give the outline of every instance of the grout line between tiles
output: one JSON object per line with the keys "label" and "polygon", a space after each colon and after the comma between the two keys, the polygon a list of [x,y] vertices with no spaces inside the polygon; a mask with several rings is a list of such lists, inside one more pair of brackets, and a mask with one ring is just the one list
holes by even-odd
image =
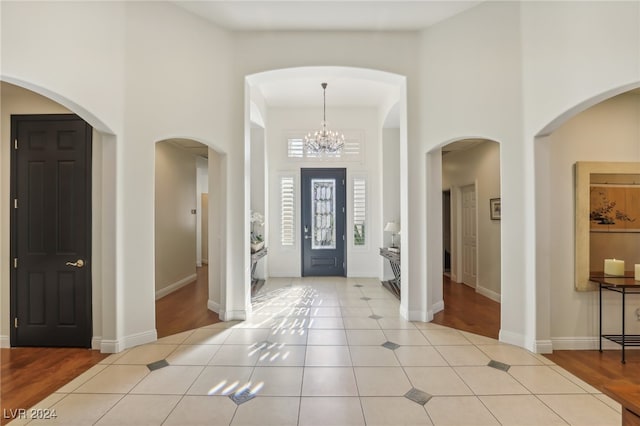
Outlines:
{"label": "grout line between tiles", "polygon": [[494,413],[489,408],[480,397],[479,395],[474,395],[474,396],[487,411],[496,421],[497,424],[502,425],[502,424]]}
{"label": "grout line between tiles", "polygon": [[122,394],[122,396],[107,410],[94,422],[92,424],[94,425],[100,422],[102,419],[103,418],[124,399],[128,394]]}
{"label": "grout line between tiles", "polygon": [[[286,299],[282,301],[292,303],[288,305],[282,305],[282,309],[278,309],[280,305],[268,305],[270,298],[267,298],[265,304],[253,312],[270,318],[272,320],[279,315],[310,319],[315,318],[339,318],[343,325],[346,318],[360,318],[364,319],[366,311],[361,313],[364,315],[353,315],[345,317],[344,313],[351,309],[365,309],[375,314],[376,309],[388,309],[384,306],[372,307],[371,304],[380,305],[380,300],[390,300],[385,298],[378,298],[367,296],[367,293],[376,293],[367,291],[373,288],[368,286],[358,288],[358,294],[362,297],[371,297],[371,300],[366,301],[366,307],[358,305],[354,306],[350,306],[342,304],[343,299],[350,299],[350,296],[340,296],[337,284],[326,285],[320,280],[305,280],[303,279],[296,281],[292,279],[288,281],[290,285],[295,284],[294,291],[290,293],[291,297],[278,293],[274,294],[273,298],[281,297]],[[401,346],[419,347],[431,347],[445,360],[446,366],[441,366],[441,368],[451,368],[464,385],[472,391],[472,396],[481,402],[482,406],[488,411],[495,420],[499,423],[498,419],[480,398],[481,395],[475,394],[471,388],[458,372],[455,367],[464,367],[462,366],[454,366],[449,359],[442,354],[438,348],[440,346],[465,346],[475,348],[488,357],[492,358],[483,351],[478,344],[470,341],[470,344],[458,345],[433,345],[425,333],[428,329],[415,328],[411,329],[404,328],[390,329],[383,329],[379,319],[376,322],[379,328],[375,329],[369,329],[325,328],[327,329],[304,328],[306,337],[295,344],[287,344],[284,346],[293,347],[304,346],[303,354],[302,371],[302,376],[299,385],[297,423],[300,424],[302,417],[302,410],[303,392],[305,381],[305,374],[309,368],[315,368],[307,365],[306,358],[308,353],[309,339],[309,330],[341,330],[345,333],[346,342],[338,345],[329,345],[342,347],[347,346],[350,362],[349,368],[354,379],[358,400],[360,404],[361,413],[366,424],[367,421],[363,403],[359,388],[360,384],[355,373],[355,366],[353,361],[352,346],[367,348],[371,348],[379,346],[374,344],[362,345],[352,345],[347,336],[349,330],[368,330],[375,331],[380,330],[383,336],[389,340],[387,331],[418,330],[427,342],[427,345],[403,345]],[[207,362],[202,366],[202,370],[180,398],[176,404],[162,422],[165,422],[188,395],[189,391],[202,376],[208,367],[224,367],[226,366],[208,365],[223,346],[232,346],[226,343],[232,333],[230,333],[219,343],[215,343],[218,347],[213,353]],[[311,311],[306,311],[307,315],[299,315],[301,311],[296,311],[296,309],[305,307],[312,309],[325,307],[335,309],[340,314],[326,317],[320,316],[310,315]],[[117,402],[102,415],[98,421],[105,416],[128,395],[134,395],[130,393],[151,373],[147,373],[125,394],[120,397]],[[317,305],[313,303],[306,303],[306,301],[314,297],[326,300],[337,300],[335,307],[331,301],[331,306],[327,305]],[[533,395],[548,408],[557,415],[564,421],[567,421],[539,398],[539,395],[534,394],[521,382],[509,373],[512,378],[529,392],[529,395]],[[394,356],[410,385],[414,386],[406,370],[409,366],[405,366],[400,363],[400,358],[394,349]],[[260,361],[258,356],[255,363],[249,366],[240,366],[243,367],[251,367],[251,371],[248,377],[249,384],[256,376],[256,370]],[[260,330],[264,322],[257,324],[250,324],[246,327],[240,327],[236,329]],[[321,284],[322,288],[320,292],[311,292],[305,290],[305,286],[313,286]],[[176,346],[165,358],[174,355],[181,348],[188,345],[183,342]],[[239,407],[237,404],[229,423],[233,423],[237,416]],[[434,423],[426,404],[423,407],[431,423]],[[290,367],[286,366],[268,364],[260,367],[276,368],[279,367]],[[556,373],[577,386],[579,385],[556,371]],[[265,396],[257,394],[256,397],[265,398],[275,397],[276,395]],[[274,329],[270,326],[267,341],[271,336]],[[68,393],[55,403],[57,404],[67,398]],[[263,348],[258,352],[261,356],[267,349]],[[379,398],[386,398],[392,396],[386,395],[380,395]],[[585,393],[580,395],[593,395],[585,390]],[[120,365],[143,365],[141,364],[117,364]],[[385,316],[393,320],[396,316]],[[323,366],[331,368],[338,368],[338,366]],[[203,346],[206,344],[197,344],[196,346]],[[281,287],[274,290],[278,290],[285,287]],[[334,322],[327,319],[326,322]],[[445,395],[433,395],[443,397]],[[454,395],[446,395],[447,396],[454,397]],[[602,404],[607,405],[603,402],[599,400]],[[395,324],[392,320],[390,324]],[[247,345],[241,344],[241,346],[249,346]],[[107,366],[115,364],[109,363]],[[348,282],[347,285],[354,283]],[[398,327],[402,327],[401,323]]]}
{"label": "grout line between tiles", "polygon": [[571,425],[572,424],[559,413],[550,406],[547,404],[540,398],[538,394],[531,394],[539,401],[552,412],[555,414],[566,423],[569,425]]}

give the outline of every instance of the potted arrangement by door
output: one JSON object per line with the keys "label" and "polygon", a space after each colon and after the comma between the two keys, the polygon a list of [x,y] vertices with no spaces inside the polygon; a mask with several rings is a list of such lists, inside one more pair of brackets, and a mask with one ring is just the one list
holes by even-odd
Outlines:
{"label": "potted arrangement by door", "polygon": [[262,235],[255,229],[263,227],[264,223],[264,217],[261,213],[252,211],[250,220],[251,222],[251,252],[253,253],[258,251],[263,248],[265,243]]}

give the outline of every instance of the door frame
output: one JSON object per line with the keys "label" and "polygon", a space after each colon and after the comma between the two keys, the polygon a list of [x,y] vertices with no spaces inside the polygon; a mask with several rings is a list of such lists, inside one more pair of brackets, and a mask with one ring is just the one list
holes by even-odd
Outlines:
{"label": "door frame", "polygon": [[[87,253],[85,266],[87,273],[85,304],[87,319],[86,347],[91,349],[93,334],[93,271],[92,264],[93,258],[92,254],[93,226],[93,184],[92,180],[93,158],[93,139],[92,130],[88,130],[88,138],[84,140],[88,145],[85,156],[87,186],[88,190],[86,199],[87,217],[85,233],[85,241]],[[65,114],[12,114],[10,118],[11,149],[10,168],[10,202],[12,206],[17,198],[17,151],[16,147],[17,133],[17,125],[19,121],[46,121],[81,120],[87,124],[88,128],[92,129],[91,125],[76,114],[71,113]],[[13,265],[15,261],[11,260],[10,285],[9,291],[10,303],[10,347],[17,347],[17,333],[14,324],[17,314],[17,270]],[[16,249],[18,240],[17,229],[17,208],[11,208],[10,219],[10,259],[17,259]]]}
{"label": "door frame", "polygon": [[304,200],[302,195],[303,193],[303,171],[309,170],[310,171],[320,172],[325,171],[335,171],[339,170],[344,172],[344,199],[345,203],[343,220],[344,218],[344,232],[343,251],[342,255],[344,264],[343,272],[345,277],[347,277],[348,266],[347,253],[348,240],[347,223],[347,215],[348,211],[347,206],[347,185],[348,179],[346,167],[300,167],[300,192],[300,231],[301,239],[300,251],[299,253],[301,262],[300,266],[301,276],[305,278],[304,269],[305,239],[303,209]]}
{"label": "door frame", "polygon": [[[452,209],[452,193],[451,189],[443,189],[442,192],[443,226],[443,270],[445,274],[449,274],[450,277],[453,272],[453,266],[452,262],[453,252],[453,234],[452,229],[454,225],[452,218],[454,217]],[[449,271],[446,270],[446,245],[449,249]],[[448,223],[448,227],[444,226]],[[447,202],[445,204],[445,198]]]}

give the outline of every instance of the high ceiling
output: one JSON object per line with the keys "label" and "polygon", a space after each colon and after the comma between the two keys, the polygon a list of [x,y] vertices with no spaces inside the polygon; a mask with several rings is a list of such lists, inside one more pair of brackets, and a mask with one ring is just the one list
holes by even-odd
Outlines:
{"label": "high ceiling", "polygon": [[432,0],[390,1],[347,0],[339,1],[238,1],[178,1],[175,4],[210,21],[223,28],[241,31],[294,31],[298,30],[311,31],[411,31],[423,29],[442,21],[482,2],[453,0],[437,1]]}
{"label": "high ceiling", "polygon": [[[240,0],[218,1],[188,1],[175,0],[176,5],[223,28],[234,31],[412,31],[421,30],[451,17],[477,5],[482,1],[432,0],[392,1],[345,0],[339,1],[303,1],[299,0],[277,1],[246,1]],[[379,107],[388,108],[391,99],[398,99],[398,87],[351,75],[346,76],[338,69],[327,67],[323,69],[304,69],[292,70],[283,78],[269,78],[252,86],[259,90],[269,107],[320,107],[322,103],[321,82],[327,82],[327,107]],[[397,128],[398,117],[385,124]]]}
{"label": "high ceiling", "polygon": [[385,103],[389,98],[398,98],[398,90],[390,85],[379,82],[336,75],[329,67],[321,71],[301,70],[297,77],[270,81],[260,84],[260,90],[268,105],[274,107],[288,107],[292,106],[307,107],[317,107],[322,105],[323,99],[323,90],[320,83],[327,82],[326,97],[327,106],[358,107],[375,107]]}

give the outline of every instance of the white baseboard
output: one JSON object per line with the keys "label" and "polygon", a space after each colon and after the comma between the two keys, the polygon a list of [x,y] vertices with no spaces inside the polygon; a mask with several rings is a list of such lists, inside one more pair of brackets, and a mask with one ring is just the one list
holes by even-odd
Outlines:
{"label": "white baseboard", "polygon": [[[592,337],[557,337],[551,339],[553,350],[595,350],[599,349],[599,342],[598,337]],[[620,349],[620,345],[603,338],[602,341],[602,348],[606,350],[616,349]],[[626,347],[624,349],[630,349],[632,348]]]}
{"label": "white baseboard", "polygon": [[219,313],[220,319],[223,321],[229,321],[238,320],[243,321],[247,319],[247,310],[225,311],[221,310]]}
{"label": "white baseboard", "polygon": [[100,336],[93,336],[91,342],[91,349],[94,350],[101,350],[102,346],[102,337]]}
{"label": "white baseboard", "polygon": [[411,311],[411,309],[408,313],[407,319],[410,321],[414,321],[427,322],[431,321],[433,319],[433,315],[428,313],[421,310],[417,310]]}
{"label": "white baseboard", "polygon": [[533,352],[534,347],[528,347],[525,336],[521,334],[503,330],[501,329],[499,332],[499,341],[517,346],[524,348]]}
{"label": "white baseboard", "polygon": [[202,267],[202,263],[203,262],[200,261],[196,262],[196,267]]}
{"label": "white baseboard", "polygon": [[496,302],[501,303],[501,294],[479,285],[476,285],[476,292]]}
{"label": "white baseboard", "polygon": [[219,303],[209,299],[207,305],[208,309],[216,313],[220,313],[220,309],[221,307]]}
{"label": "white baseboard", "polygon": [[553,351],[553,344],[551,340],[537,340],[535,343],[535,348],[534,352],[540,354],[545,354],[552,353]]}
{"label": "white baseboard", "polygon": [[[99,344],[100,351],[103,353],[117,353],[129,348],[157,341],[157,331],[155,329],[126,336],[121,339],[114,340],[100,339]],[[98,343],[98,338],[94,338],[96,346]],[[95,344],[92,340],[92,346]]]}
{"label": "white baseboard", "polygon": [[[103,353],[117,353],[129,347],[135,346],[146,343],[149,343],[157,340],[157,335],[155,330],[129,336],[121,340],[108,340],[104,339],[100,336],[93,336],[91,342],[91,349],[95,350],[99,350]],[[0,335],[0,348],[10,348],[10,340],[9,336],[4,336]]]}
{"label": "white baseboard", "polygon": [[402,317],[407,319],[408,321],[431,322],[433,318],[436,313],[442,311],[444,308],[444,301],[440,301],[432,305],[430,309],[425,312],[421,310],[410,310],[406,312],[406,317],[402,312],[401,308],[401,313]]}
{"label": "white baseboard", "polygon": [[117,353],[123,350],[122,346],[118,340],[111,340],[101,339],[100,341],[100,345],[99,350],[100,348],[101,353]]}
{"label": "white baseboard", "polygon": [[156,291],[155,295],[155,299],[157,300],[175,291],[184,286],[193,282],[197,279],[197,274],[192,274],[180,280],[161,289]]}
{"label": "white baseboard", "polygon": [[127,336],[122,339],[121,338],[123,349],[125,349],[137,346],[148,343],[155,342],[157,339],[157,331],[158,330],[155,329],[142,332]]}
{"label": "white baseboard", "polygon": [[409,316],[409,312],[407,309],[406,310],[402,304],[400,304],[399,311],[399,313],[402,319],[410,320]]}
{"label": "white baseboard", "polygon": [[445,305],[443,300],[433,304],[427,313],[427,322],[429,322],[433,320],[434,315],[441,311],[445,310]]}
{"label": "white baseboard", "polygon": [[[527,345],[523,336],[516,333],[506,332],[501,330],[499,334],[499,341],[522,347],[535,353],[551,353],[555,350],[595,350],[599,349],[599,341],[598,337],[576,337],[572,336],[566,337],[559,337],[543,340],[536,340],[531,348]],[[603,338],[602,341],[602,350],[616,350],[620,349],[620,345]],[[640,349],[637,347],[628,347],[625,349]]]}

